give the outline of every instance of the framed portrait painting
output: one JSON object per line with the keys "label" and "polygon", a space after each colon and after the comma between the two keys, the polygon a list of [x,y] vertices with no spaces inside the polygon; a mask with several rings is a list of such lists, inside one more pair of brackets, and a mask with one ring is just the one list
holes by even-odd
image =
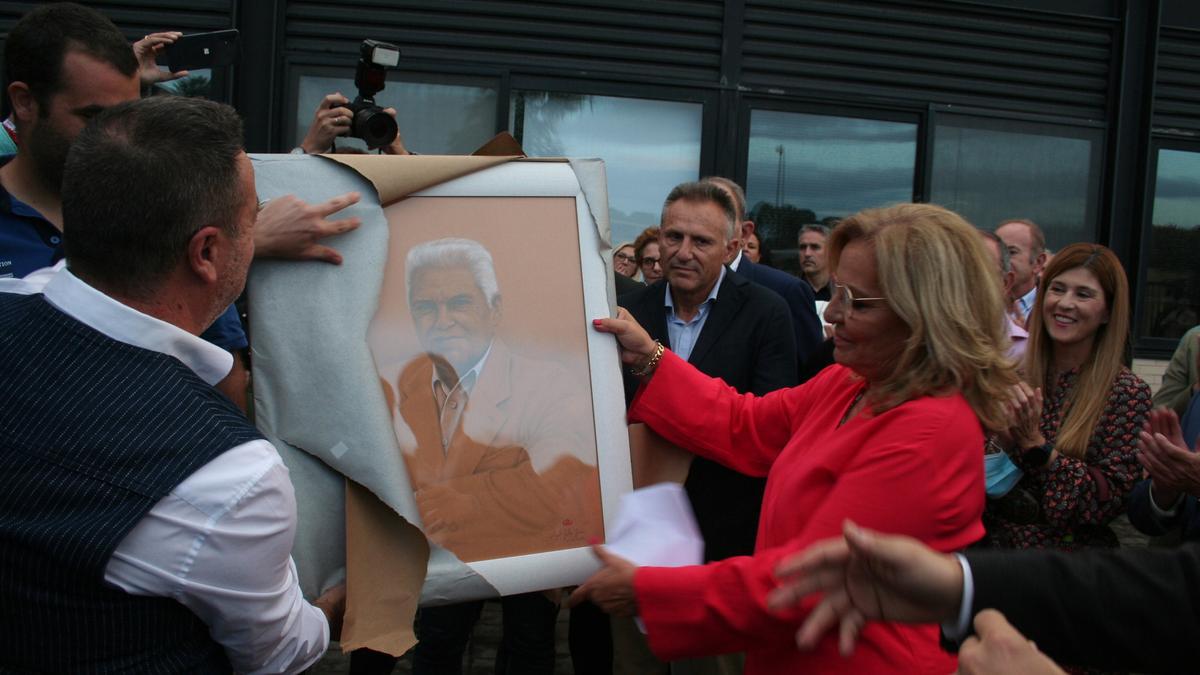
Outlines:
{"label": "framed portrait painting", "polygon": [[[602,539],[621,496],[632,488],[619,359],[614,339],[591,329],[591,319],[611,315],[613,304],[611,275],[602,170],[563,161],[509,161],[469,171],[394,199],[364,200],[355,209],[364,224],[333,244],[343,252],[345,276],[312,266],[279,264],[252,279],[252,300],[271,294],[271,307],[253,323],[256,345],[262,330],[269,334],[255,364],[256,397],[271,437],[313,456],[368,491],[406,521],[419,528],[432,547],[422,602],[437,604],[579,584],[597,567],[588,542]],[[262,167],[314,183],[311,200],[359,180],[359,192],[373,196],[360,175],[322,160],[316,173],[292,166]],[[420,174],[435,158],[416,157],[356,168],[377,184],[396,174]],[[357,528],[371,538],[388,536],[385,531]],[[304,478],[297,483],[297,502],[306,498]],[[349,543],[348,557],[367,542]]]}

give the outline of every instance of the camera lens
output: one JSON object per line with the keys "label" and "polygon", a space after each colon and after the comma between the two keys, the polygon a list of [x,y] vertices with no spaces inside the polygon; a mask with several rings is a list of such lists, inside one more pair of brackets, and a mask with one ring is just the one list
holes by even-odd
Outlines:
{"label": "camera lens", "polygon": [[390,144],[395,138],[398,132],[397,124],[394,118],[377,106],[369,106],[356,111],[354,117],[351,132],[352,136],[363,139],[369,148],[373,149]]}

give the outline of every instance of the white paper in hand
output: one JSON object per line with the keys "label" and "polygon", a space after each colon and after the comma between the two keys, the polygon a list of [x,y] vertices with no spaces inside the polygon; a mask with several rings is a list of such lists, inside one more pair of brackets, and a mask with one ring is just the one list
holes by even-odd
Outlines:
{"label": "white paper in hand", "polygon": [[[704,543],[689,502],[682,486],[675,483],[661,483],[635,490],[623,496],[617,518],[607,539],[606,548],[613,553],[629,560],[639,566],[673,567],[699,564],[703,562]],[[639,617],[636,624],[644,634],[645,629]]]}
{"label": "white paper in hand", "polygon": [[616,520],[607,538],[606,547],[612,552],[640,566],[661,566],[670,567],[700,564],[703,559],[704,543],[689,502],[682,486],[674,483],[662,483],[632,491],[623,496]]}

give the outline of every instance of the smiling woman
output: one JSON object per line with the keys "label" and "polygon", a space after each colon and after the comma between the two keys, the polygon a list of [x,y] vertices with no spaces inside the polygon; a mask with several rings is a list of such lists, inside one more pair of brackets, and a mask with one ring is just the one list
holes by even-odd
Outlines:
{"label": "smiling woman", "polygon": [[1011,458],[1026,474],[1019,486],[1037,505],[1018,513],[1004,507],[1004,502],[990,503],[984,519],[993,543],[1003,547],[1046,547],[1072,549],[1088,546],[1116,546],[1117,540],[1107,524],[1124,512],[1126,498],[1142,472],[1135,458],[1136,436],[1151,405],[1149,386],[1122,365],[1129,325],[1128,283],[1124,271],[1114,253],[1101,245],[1074,243],[1057,253],[1044,272],[1030,320],[1025,367],[1026,387],[1017,395],[1016,418],[1008,450]]}

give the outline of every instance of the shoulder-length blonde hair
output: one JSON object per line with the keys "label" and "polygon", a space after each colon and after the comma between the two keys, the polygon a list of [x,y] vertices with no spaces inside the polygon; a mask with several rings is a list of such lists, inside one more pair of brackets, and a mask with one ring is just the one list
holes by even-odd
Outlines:
{"label": "shoulder-length blonde hair", "polygon": [[1129,294],[1127,278],[1120,261],[1110,249],[1098,244],[1076,243],[1063,248],[1043,271],[1035,303],[1029,318],[1029,336],[1025,357],[1025,377],[1032,387],[1042,387],[1047,399],[1057,377],[1057,370],[1054,365],[1053,342],[1044,325],[1043,310],[1047,288],[1058,276],[1069,270],[1080,268],[1090,271],[1100,284],[1109,313],[1109,321],[1098,326],[1090,354],[1081,366],[1077,383],[1070,395],[1067,411],[1059,427],[1055,442],[1056,450],[1068,456],[1082,459],[1110,395],[1112,384],[1123,366],[1129,328]]}
{"label": "shoulder-length blonde hair", "polygon": [[1004,356],[1008,343],[1004,303],[994,264],[975,228],[958,215],[938,205],[902,204],[889,207],[864,210],[842,221],[832,232],[829,245],[831,267],[835,269],[842,250],[852,242],[863,241],[874,245],[881,291],[892,310],[909,326],[910,334],[892,372],[882,382],[872,382],[869,400],[877,412],[917,397],[961,391],[985,429],[997,431],[1010,425],[1004,408],[1011,386],[1018,381],[1014,365]]}

